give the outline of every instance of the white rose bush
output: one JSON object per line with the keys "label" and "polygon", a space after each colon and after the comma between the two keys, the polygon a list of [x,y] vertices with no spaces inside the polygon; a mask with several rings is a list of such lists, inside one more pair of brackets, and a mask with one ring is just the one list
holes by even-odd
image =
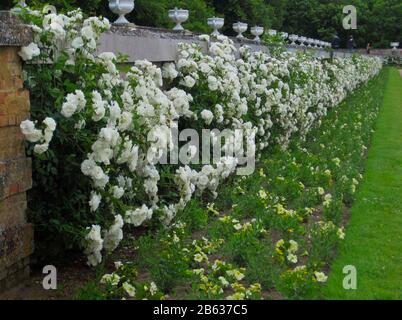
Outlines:
{"label": "white rose bush", "polygon": [[[195,196],[214,200],[223,181],[236,172],[239,160],[233,156],[222,156],[217,163],[199,165],[185,164],[158,164],[162,150],[167,151],[172,148],[172,129],[240,129],[246,133],[244,140],[250,144],[247,152],[259,158],[264,149],[279,145],[285,151],[294,135],[303,139],[313,126],[318,126],[329,110],[336,107],[352,92],[378,74],[383,66],[379,58],[360,56],[334,60],[315,58],[309,54],[281,53],[271,56],[262,52],[253,52],[246,46],[236,49],[230,38],[201,36],[201,41],[209,41],[209,51],[205,54],[197,44],[182,44],[179,48],[179,60],[175,63],[167,63],[160,68],[147,61],[138,61],[128,68],[123,59],[112,53],[97,53],[97,44],[101,34],[111,27],[106,19],[92,17],[85,19],[79,9],[65,14],[43,14],[33,11],[24,13],[22,17],[31,23],[35,38],[33,43],[21,49],[20,56],[26,63],[26,81],[31,93],[31,119],[21,123],[21,130],[28,142],[27,154],[33,157],[34,187],[30,207],[37,230],[44,239],[50,239],[64,248],[81,247],[87,256],[89,266],[101,264],[104,254],[116,250],[127,231],[150,225],[170,226],[178,215]],[[323,281],[324,275],[316,273],[317,281]],[[133,288],[126,283],[125,288],[134,294]],[[189,148],[189,153],[197,153],[196,149]],[[229,148],[229,144],[223,144],[222,149]],[[292,255],[289,260],[297,262]]]}

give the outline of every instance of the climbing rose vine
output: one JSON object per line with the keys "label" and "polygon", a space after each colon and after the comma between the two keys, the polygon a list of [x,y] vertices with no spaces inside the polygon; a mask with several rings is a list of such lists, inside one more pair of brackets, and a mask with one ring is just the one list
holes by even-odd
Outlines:
{"label": "climbing rose vine", "polygon": [[[123,229],[158,222],[167,226],[194,196],[216,197],[219,184],[236,171],[238,160],[235,156],[224,156],[216,164],[194,165],[158,165],[162,150],[168,151],[171,147],[171,129],[185,128],[202,129],[242,129],[249,145],[248,156],[259,154],[270,145],[279,144],[285,149],[293,135],[304,137],[313,125],[318,125],[329,109],[337,106],[348,94],[377,74],[383,66],[379,58],[361,56],[332,60],[316,58],[309,54],[283,52],[271,56],[262,52],[254,52],[246,46],[236,49],[230,38],[201,36],[200,40],[209,42],[209,52],[203,52],[198,44],[180,44],[178,63],[168,63],[160,68],[147,61],[138,61],[126,69],[123,58],[107,52],[97,54],[97,45],[101,34],[111,27],[107,20],[94,17],[85,19],[81,11],[77,10],[64,14],[42,14],[35,11],[23,12],[22,17],[31,24],[35,37],[34,42],[21,49],[20,56],[27,62],[25,70],[26,82],[31,91],[32,107],[32,118],[21,123],[21,129],[28,142],[28,154],[34,156],[34,170],[35,186],[33,193],[32,210],[40,230],[56,234],[66,244],[83,246],[91,266],[101,263],[103,254],[115,250],[123,238]],[[228,148],[225,142],[221,149]]]}

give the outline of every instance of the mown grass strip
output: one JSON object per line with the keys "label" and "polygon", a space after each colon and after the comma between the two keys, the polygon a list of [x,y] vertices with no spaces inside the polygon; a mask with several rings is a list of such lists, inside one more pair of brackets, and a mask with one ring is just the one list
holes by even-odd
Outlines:
{"label": "mown grass strip", "polygon": [[[402,158],[402,79],[397,69],[390,69],[383,103],[372,145],[369,154],[363,183],[357,195],[357,200],[352,208],[350,224],[347,229],[345,242],[341,245],[340,254],[334,263],[325,292],[326,299],[402,299],[402,293]],[[357,273],[357,290],[344,290],[343,285],[344,276],[343,269],[345,265],[352,265],[356,267]]]}

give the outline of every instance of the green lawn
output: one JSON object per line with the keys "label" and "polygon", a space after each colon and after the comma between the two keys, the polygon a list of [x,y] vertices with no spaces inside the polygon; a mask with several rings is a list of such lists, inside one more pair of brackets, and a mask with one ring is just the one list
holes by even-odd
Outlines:
{"label": "green lawn", "polygon": [[[364,180],[358,193],[356,201],[351,210],[351,219],[346,231],[346,238],[340,248],[340,254],[333,264],[327,286],[324,291],[326,299],[402,299],[402,77],[397,69],[391,68],[389,74],[384,99],[372,145],[369,152]],[[345,290],[342,284],[345,276],[342,271],[345,265],[354,265],[357,270],[357,290]]]}

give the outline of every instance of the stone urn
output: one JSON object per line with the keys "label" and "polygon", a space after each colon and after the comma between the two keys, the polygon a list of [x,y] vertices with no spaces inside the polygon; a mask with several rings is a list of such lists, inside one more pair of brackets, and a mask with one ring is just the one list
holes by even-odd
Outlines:
{"label": "stone urn", "polygon": [[214,30],[212,33],[213,36],[217,36],[221,34],[220,33],[218,30],[222,28],[224,25],[224,18],[220,18],[214,17],[212,18],[208,18],[208,22],[207,20],[208,26],[210,26]]}
{"label": "stone urn", "polygon": [[251,31],[251,34],[255,36],[254,41],[259,42],[261,41],[260,37],[264,32],[264,28],[259,26],[254,26],[256,27],[252,27],[250,31]]}
{"label": "stone urn", "polygon": [[291,41],[291,45],[297,45],[296,42],[298,38],[298,35],[292,34],[290,35],[289,36],[289,40]]}
{"label": "stone urn", "polygon": [[308,45],[309,48],[310,46],[310,49],[315,42],[315,40],[311,38],[307,38],[307,41],[306,41]]}
{"label": "stone urn", "polygon": [[175,8],[176,9],[170,10],[169,11],[169,18],[177,25],[172,29],[176,31],[180,31],[184,30],[183,26],[181,24],[187,21],[189,17],[189,11],[187,10]]}
{"label": "stone urn", "polygon": [[247,31],[248,27],[248,23],[238,22],[233,24],[233,30],[237,33],[238,33],[237,37],[238,39],[242,39],[244,38],[243,33]]}
{"label": "stone urn", "polygon": [[298,40],[300,44],[300,46],[305,46],[304,43],[307,42],[307,38],[303,36],[300,36],[298,39]]}
{"label": "stone urn", "polygon": [[390,45],[394,51],[395,50],[399,47],[399,42],[394,42],[390,43]]}
{"label": "stone urn", "polygon": [[134,0],[109,0],[109,7],[112,12],[120,16],[119,17],[114,23],[115,24],[128,24],[129,22],[125,17],[125,15],[133,11],[135,6]]}

